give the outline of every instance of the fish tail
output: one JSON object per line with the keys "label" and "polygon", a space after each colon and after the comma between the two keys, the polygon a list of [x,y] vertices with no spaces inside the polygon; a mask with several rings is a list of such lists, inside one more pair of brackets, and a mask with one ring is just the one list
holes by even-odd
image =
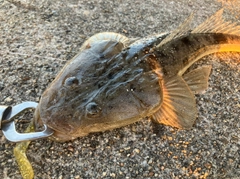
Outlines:
{"label": "fish tail", "polygon": [[152,115],[153,121],[182,129],[190,129],[194,123],[197,115],[196,103],[193,92],[200,92],[207,88],[208,78],[211,70],[211,66],[206,66],[198,68],[186,74],[184,74],[191,65],[203,57],[213,53],[224,52],[240,52],[240,26],[235,23],[229,22],[225,22],[222,18],[223,9],[221,9],[211,17],[192,31],[189,33],[189,24],[191,19],[191,15],[183,24],[156,47],[155,53],[164,75],[160,80],[162,88],[162,102],[160,108]]}
{"label": "fish tail", "polygon": [[[225,36],[223,37],[230,40],[226,40],[226,42],[221,44],[220,43],[218,44],[206,46],[199,49],[190,55],[190,56],[187,61],[188,61],[186,65],[185,63],[185,67],[180,70],[179,69],[178,75],[182,76],[189,67],[196,62],[206,56],[211,54],[225,52],[240,52],[240,37],[238,36],[233,36],[222,34],[220,34],[220,36]],[[237,40],[232,40],[234,38]],[[213,34],[213,36],[217,36],[215,35]]]}
{"label": "fish tail", "polygon": [[[190,36],[195,36],[199,34],[203,37],[198,39],[199,43],[206,44],[192,53],[187,60],[188,62],[185,67],[178,72],[178,75],[183,75],[184,72],[194,63],[203,57],[212,54],[222,52],[240,52],[240,26],[233,22],[226,21],[222,18],[223,10],[222,8],[221,10],[217,11],[214,15],[209,18],[204,22],[191,31]],[[212,38],[212,43],[211,41]]]}

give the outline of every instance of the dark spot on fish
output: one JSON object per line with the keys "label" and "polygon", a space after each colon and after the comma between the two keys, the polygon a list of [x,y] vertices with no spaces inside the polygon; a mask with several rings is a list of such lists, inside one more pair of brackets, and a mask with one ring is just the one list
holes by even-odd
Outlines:
{"label": "dark spot on fish", "polygon": [[121,53],[122,58],[125,59],[126,58],[128,54],[126,49],[124,49]]}
{"label": "dark spot on fish", "polygon": [[162,50],[160,51],[156,51],[157,53],[156,54],[158,55],[155,55],[159,58],[163,58],[167,57],[167,54]]}
{"label": "dark spot on fish", "polygon": [[105,55],[104,54],[100,54],[99,57],[100,59],[104,59],[105,57]]}
{"label": "dark spot on fish", "polygon": [[74,103],[72,103],[71,106],[72,109],[76,108],[77,105]]}
{"label": "dark spot on fish", "polygon": [[82,103],[84,103],[88,101],[88,99],[84,98],[83,100],[82,98]]}
{"label": "dark spot on fish", "polygon": [[181,41],[187,46],[191,46],[192,45],[192,41],[188,39],[190,38],[186,37],[184,39],[183,37]]}
{"label": "dark spot on fish", "polygon": [[164,67],[162,70],[164,75],[167,75],[168,73],[166,69]]}
{"label": "dark spot on fish", "polygon": [[[216,41],[215,39],[216,43],[223,42],[227,42],[229,38],[230,37],[227,38],[225,34],[224,34],[218,33],[220,34],[214,34]],[[232,39],[234,39],[233,37]]]}
{"label": "dark spot on fish", "polygon": [[113,72],[111,72],[107,75],[108,79],[113,79],[114,77],[115,76]]}
{"label": "dark spot on fish", "polygon": [[176,54],[180,49],[181,51],[181,49],[177,43],[176,46],[175,44],[173,48],[175,52]]}
{"label": "dark spot on fish", "polygon": [[135,91],[136,89],[134,85],[135,84],[130,84],[130,89],[131,91]]}
{"label": "dark spot on fish", "polygon": [[100,81],[97,83],[98,89],[100,89],[103,85],[104,87],[104,82]]}
{"label": "dark spot on fish", "polygon": [[114,108],[113,106],[108,106],[108,110],[109,108],[110,110]]}
{"label": "dark spot on fish", "polygon": [[151,48],[148,48],[144,49],[143,53],[148,54],[150,49]]}

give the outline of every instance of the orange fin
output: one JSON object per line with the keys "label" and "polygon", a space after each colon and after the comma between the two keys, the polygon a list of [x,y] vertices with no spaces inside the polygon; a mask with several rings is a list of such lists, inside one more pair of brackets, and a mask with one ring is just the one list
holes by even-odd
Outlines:
{"label": "orange fin", "polygon": [[197,111],[195,99],[193,94],[186,83],[185,82],[180,76],[175,76],[162,82],[163,92],[163,101],[159,110],[152,115],[154,121],[167,125],[174,127],[176,127],[182,129],[187,129],[191,128],[195,120],[197,115]]}
{"label": "orange fin", "polygon": [[188,73],[184,75],[183,74],[183,78],[188,85],[192,92],[196,93],[200,93],[207,89],[208,87],[208,81],[209,77],[212,67],[213,66],[209,65],[207,66],[203,66],[193,70]]}

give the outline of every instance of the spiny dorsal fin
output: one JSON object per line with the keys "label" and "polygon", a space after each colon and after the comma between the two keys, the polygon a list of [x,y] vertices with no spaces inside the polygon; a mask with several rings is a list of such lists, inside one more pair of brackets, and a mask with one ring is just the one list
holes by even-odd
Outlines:
{"label": "spiny dorsal fin", "polygon": [[197,115],[197,111],[195,99],[193,94],[183,79],[179,76],[175,76],[171,78],[163,81],[162,80],[163,96],[163,101],[158,111],[153,114],[153,120],[159,123],[182,129],[187,129],[191,128],[195,120]]}
{"label": "spiny dorsal fin", "polygon": [[164,44],[168,42],[181,36],[185,34],[189,31],[190,31],[190,25],[192,21],[194,14],[193,16],[193,12],[182,24],[169,35],[164,39],[162,40],[160,44],[158,44],[156,48],[158,48],[162,46]]}
{"label": "spiny dorsal fin", "polygon": [[223,11],[223,9],[222,9],[218,11],[204,22],[194,29],[191,33],[223,33],[235,35],[240,35],[240,25],[239,27],[236,23],[228,22],[224,21],[222,17]]}

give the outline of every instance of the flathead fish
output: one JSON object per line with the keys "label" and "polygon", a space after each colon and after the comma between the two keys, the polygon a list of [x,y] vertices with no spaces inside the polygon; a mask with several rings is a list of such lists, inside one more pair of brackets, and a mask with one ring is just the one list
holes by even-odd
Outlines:
{"label": "flathead fish", "polygon": [[220,52],[240,52],[240,26],[223,20],[222,15],[223,9],[215,14],[193,30],[189,28],[192,16],[191,16],[177,29],[171,33],[165,33],[141,39],[132,40],[122,35],[108,32],[97,34],[92,37],[83,44],[79,53],[70,61],[65,66],[46,90],[43,94],[36,112],[36,123],[42,122],[55,131],[54,136],[54,140],[71,140],[78,137],[84,136],[90,133],[113,129],[133,123],[146,117],[150,117],[156,122],[183,129],[188,129],[192,127],[197,116],[197,111],[194,93],[200,92],[206,89],[208,85],[208,78],[211,70],[211,66],[202,66],[186,73],[187,69],[194,63],[203,57],[210,54]]}

